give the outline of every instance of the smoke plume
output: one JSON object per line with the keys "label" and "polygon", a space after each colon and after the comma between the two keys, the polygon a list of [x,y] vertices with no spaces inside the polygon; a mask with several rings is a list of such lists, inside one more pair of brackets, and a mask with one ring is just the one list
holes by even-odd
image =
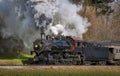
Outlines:
{"label": "smoke plume", "polygon": [[[38,4],[32,6],[35,8],[36,14],[34,16],[35,20],[37,24],[37,26],[42,27],[40,26],[50,27],[46,30],[50,30],[53,32],[51,33],[58,34],[60,32],[62,32],[63,35],[67,35],[76,36],[82,37],[82,34],[86,32],[87,30],[88,25],[89,27],[89,22],[88,24],[87,19],[82,17],[77,14],[77,11],[78,13],[81,9],[82,11],[82,5],[77,5],[73,4],[68,0],[37,0],[40,1]],[[30,0],[33,2],[38,2],[35,0]],[[44,16],[40,16],[42,15],[44,14]],[[47,22],[48,24],[48,25],[46,24]],[[43,19],[40,19],[41,18]],[[52,24],[49,24],[50,23]]]}
{"label": "smoke plume", "polygon": [[[16,46],[18,44],[22,45],[23,44],[27,49],[31,49],[33,41],[36,39],[40,37],[40,31],[39,29],[41,26],[45,27],[45,31],[48,35],[49,34],[53,33],[57,35],[60,31],[64,35],[69,35],[82,37],[82,34],[86,32],[89,25],[88,21],[87,23],[87,18],[84,18],[78,15],[77,12],[80,12],[78,11],[82,10],[82,5],[76,5],[72,3],[68,0],[0,0],[0,42],[4,43],[0,45],[0,49],[4,50],[5,49],[1,46],[10,47],[12,46],[5,46],[9,44],[3,42],[5,40],[7,40],[8,43],[10,40],[11,45],[15,44],[14,45]],[[13,38],[13,40],[10,39]],[[17,43],[16,41],[17,39]]]}

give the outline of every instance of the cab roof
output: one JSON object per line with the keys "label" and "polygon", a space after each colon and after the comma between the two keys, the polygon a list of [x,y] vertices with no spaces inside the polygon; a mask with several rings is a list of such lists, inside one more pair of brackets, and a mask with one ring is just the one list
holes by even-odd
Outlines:
{"label": "cab roof", "polygon": [[79,37],[73,37],[75,36],[71,37],[72,40],[77,41],[83,41],[83,39]]}

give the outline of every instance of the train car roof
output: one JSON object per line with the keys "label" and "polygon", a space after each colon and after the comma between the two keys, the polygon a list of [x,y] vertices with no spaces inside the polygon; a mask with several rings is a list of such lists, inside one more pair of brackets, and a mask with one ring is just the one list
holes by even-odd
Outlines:
{"label": "train car roof", "polygon": [[78,41],[83,41],[83,39],[79,37],[73,37],[75,36],[72,37],[71,36],[72,40],[77,41],[80,42]]}

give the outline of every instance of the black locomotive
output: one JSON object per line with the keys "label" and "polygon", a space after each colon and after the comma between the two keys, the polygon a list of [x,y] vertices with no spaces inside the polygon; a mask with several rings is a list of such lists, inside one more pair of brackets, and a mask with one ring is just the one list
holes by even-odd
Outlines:
{"label": "black locomotive", "polygon": [[62,36],[50,37],[52,36],[47,36],[46,38],[42,39],[43,38],[35,40],[33,43],[34,50],[30,52],[32,53],[31,54],[35,53],[35,54],[34,58],[30,59],[30,63],[45,64],[56,64],[69,65],[67,64],[74,65],[76,64],[81,65],[83,64],[88,65],[86,64],[90,65],[95,64],[99,65],[112,64],[120,64],[120,48],[106,47],[104,47],[99,44],[93,43],[89,43],[84,41],[78,37]]}

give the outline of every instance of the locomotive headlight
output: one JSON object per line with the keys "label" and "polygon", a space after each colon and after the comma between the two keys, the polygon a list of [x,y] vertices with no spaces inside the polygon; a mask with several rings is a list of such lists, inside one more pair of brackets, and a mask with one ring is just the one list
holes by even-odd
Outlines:
{"label": "locomotive headlight", "polygon": [[38,45],[34,45],[35,49],[36,48],[40,47]]}
{"label": "locomotive headlight", "polygon": [[38,44],[34,44],[34,50],[39,50],[40,46]]}

